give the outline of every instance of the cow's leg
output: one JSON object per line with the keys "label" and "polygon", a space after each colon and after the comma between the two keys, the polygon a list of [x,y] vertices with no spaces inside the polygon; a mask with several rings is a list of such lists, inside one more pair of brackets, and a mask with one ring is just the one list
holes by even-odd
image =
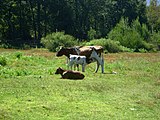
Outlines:
{"label": "cow's leg", "polygon": [[68,66],[67,64],[67,70],[71,69],[70,68],[69,64]]}
{"label": "cow's leg", "polygon": [[102,53],[101,60],[101,68],[103,74],[104,72],[104,60],[103,55]]}
{"label": "cow's leg", "polygon": [[74,70],[78,70],[79,72],[79,65],[78,64],[74,64]]}
{"label": "cow's leg", "polygon": [[71,71],[72,69],[72,67],[74,64],[70,62],[70,64],[69,64]]}
{"label": "cow's leg", "polygon": [[101,66],[101,70],[103,74],[104,72],[104,59],[102,59]]}
{"label": "cow's leg", "polygon": [[[78,64],[74,64],[74,70],[77,70],[79,71],[79,65]],[[77,68],[78,69],[76,69],[76,68]]]}
{"label": "cow's leg", "polygon": [[66,63],[68,71],[69,69],[69,58],[66,58]]}
{"label": "cow's leg", "polygon": [[69,62],[69,58],[67,56],[66,60],[66,64],[70,63]]}
{"label": "cow's leg", "polygon": [[79,72],[79,65],[77,63],[77,69]]}
{"label": "cow's leg", "polygon": [[74,64],[74,70],[76,70],[76,64]]}
{"label": "cow's leg", "polygon": [[86,65],[82,64],[82,72],[85,72],[85,66]]}
{"label": "cow's leg", "polygon": [[70,60],[67,66],[69,71],[71,69],[72,71],[73,62],[71,61]]}
{"label": "cow's leg", "polygon": [[97,60],[97,64],[95,73],[97,73],[97,72],[99,68],[99,62]]}

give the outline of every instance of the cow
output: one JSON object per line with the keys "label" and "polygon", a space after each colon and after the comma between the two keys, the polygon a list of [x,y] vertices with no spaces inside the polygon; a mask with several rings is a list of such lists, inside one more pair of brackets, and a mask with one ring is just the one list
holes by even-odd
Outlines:
{"label": "cow", "polygon": [[82,65],[82,72],[86,71],[85,70],[85,67],[87,63],[86,62],[86,56],[74,55],[70,54],[70,56],[68,66],[70,66],[72,71],[72,67],[74,65],[78,65],[78,64]]}
{"label": "cow", "polygon": [[[97,54],[99,57],[103,57],[102,55],[103,51],[103,47],[101,46],[82,46],[78,47],[73,47],[67,48],[61,47],[60,49],[56,54],[57,57],[63,56],[64,55],[69,59],[70,54],[77,55],[87,56],[86,57],[86,63],[89,64],[96,61],[94,60],[96,59],[91,59],[90,57],[93,50],[92,48],[95,48],[95,50]],[[97,63],[96,71],[94,72],[97,72],[99,67],[99,64]],[[104,72],[103,70],[102,73]]]}
{"label": "cow", "polygon": [[85,76],[81,73],[77,71],[67,70],[65,70],[59,67],[56,71],[55,74],[61,74],[63,80],[64,79],[71,79],[75,80],[84,79]]}

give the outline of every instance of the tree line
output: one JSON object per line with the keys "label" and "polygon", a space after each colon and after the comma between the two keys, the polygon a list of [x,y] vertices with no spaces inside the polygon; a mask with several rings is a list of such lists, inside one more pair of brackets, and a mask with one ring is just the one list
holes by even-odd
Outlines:
{"label": "tree line", "polygon": [[119,23],[122,17],[127,19],[129,25],[131,25],[134,20],[138,19],[141,25],[146,24],[151,33],[160,31],[160,7],[157,0],[152,0],[149,6],[146,5],[146,0],[86,0],[1,0],[0,3],[0,44],[20,47],[25,44],[34,45],[40,45],[41,38],[51,33],[59,31],[64,31],[65,33],[73,36],[80,41],[84,40],[90,40],[96,38],[96,39],[106,37],[111,30]]}

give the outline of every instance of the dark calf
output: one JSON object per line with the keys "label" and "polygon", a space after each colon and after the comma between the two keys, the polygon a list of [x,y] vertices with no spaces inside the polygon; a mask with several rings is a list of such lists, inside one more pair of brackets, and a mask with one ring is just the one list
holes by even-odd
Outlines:
{"label": "dark calf", "polygon": [[81,73],[76,71],[66,70],[63,69],[59,67],[56,71],[55,74],[61,74],[62,78],[65,79],[76,79],[74,80],[79,79],[83,79],[85,76]]}

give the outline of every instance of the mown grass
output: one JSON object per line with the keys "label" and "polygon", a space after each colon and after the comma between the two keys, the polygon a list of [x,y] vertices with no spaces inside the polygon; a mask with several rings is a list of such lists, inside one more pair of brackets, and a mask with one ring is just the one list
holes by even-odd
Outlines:
{"label": "mown grass", "polygon": [[142,119],[149,120],[156,120],[160,119],[160,53],[131,53],[109,54],[104,55],[105,59],[105,75],[100,72],[94,74],[95,64],[94,62],[86,67],[85,78],[86,79],[77,81],[71,80],[60,79],[60,75],[55,75],[54,72],[59,67],[67,68],[66,65],[66,61],[65,57],[56,58],[55,54],[42,49],[36,49],[25,51],[8,50],[2,49],[0,51],[0,56],[6,60],[6,65],[0,65],[0,119],[9,120],[13,119],[18,120],[37,120],[35,119],[44,120],[55,120],[59,119],[66,120],[85,120],[89,119],[94,120],[104,120],[108,119],[115,120],[138,120]]}

